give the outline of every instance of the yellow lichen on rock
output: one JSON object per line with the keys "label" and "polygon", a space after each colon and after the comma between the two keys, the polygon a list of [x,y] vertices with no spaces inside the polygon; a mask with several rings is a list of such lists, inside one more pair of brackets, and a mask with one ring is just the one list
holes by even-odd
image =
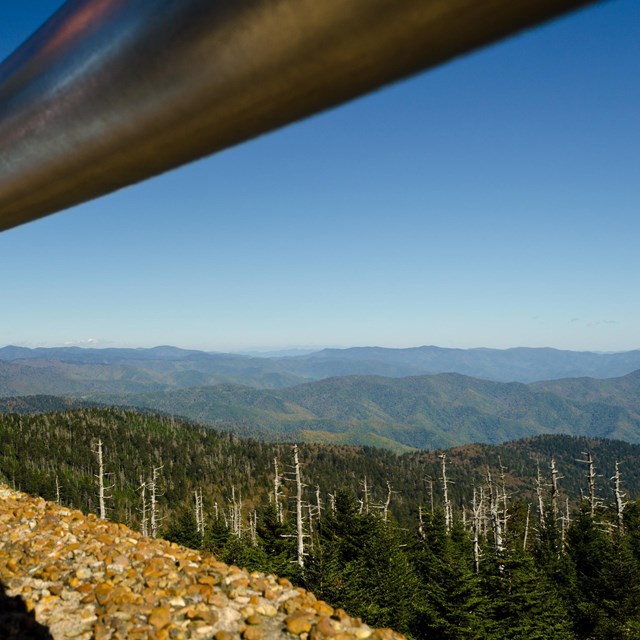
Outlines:
{"label": "yellow lichen on rock", "polygon": [[46,638],[88,640],[95,638],[108,640],[145,638],[239,640],[322,639],[401,640],[402,636],[389,630],[373,630],[299,588],[294,588],[288,580],[227,566],[212,557],[162,540],[148,538],[119,525],[35,498],[0,485],[0,577],[6,601],[23,617],[18,625],[14,616],[12,628],[5,623],[0,612],[0,637],[7,640]]}

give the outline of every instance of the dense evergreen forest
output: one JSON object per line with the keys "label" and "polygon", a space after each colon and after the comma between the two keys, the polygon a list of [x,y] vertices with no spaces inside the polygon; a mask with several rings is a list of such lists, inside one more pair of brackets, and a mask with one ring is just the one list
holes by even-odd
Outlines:
{"label": "dense evergreen forest", "polygon": [[[491,447],[475,445],[445,452],[427,452],[398,456],[384,450],[304,444],[298,447],[247,440],[166,418],[115,409],[86,409],[31,416],[0,414],[0,478],[14,487],[96,513],[103,505],[110,518],[193,547],[213,551],[221,560],[290,577],[322,598],[377,626],[390,626],[414,638],[640,639],[640,504],[625,495],[638,495],[640,447],[620,442],[551,436]],[[99,451],[103,461],[104,500],[98,499]]]}

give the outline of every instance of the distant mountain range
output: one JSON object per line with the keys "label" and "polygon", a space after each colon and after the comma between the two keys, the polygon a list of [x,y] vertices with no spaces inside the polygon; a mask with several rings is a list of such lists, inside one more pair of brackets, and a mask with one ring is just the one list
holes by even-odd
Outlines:
{"label": "distant mountain range", "polygon": [[[563,434],[613,438],[640,444],[640,351],[612,354],[559,351],[551,349],[462,350],[421,347],[410,349],[357,348],[342,350],[328,349],[304,356],[264,358],[186,350],[165,346],[152,349],[84,349],[78,348],[32,349],[9,347],[0,348],[0,411],[28,413],[95,405],[118,405],[170,414],[265,439],[296,440],[384,447],[397,452],[448,447],[474,442],[494,443],[541,434]],[[529,383],[495,380],[528,379]],[[577,371],[581,377],[565,377]],[[447,372],[424,375],[431,370]],[[459,371],[474,371],[474,377]]]}
{"label": "distant mountain range", "polygon": [[0,397],[33,394],[71,394],[87,392],[139,393],[227,383],[241,384],[264,389],[277,389],[311,381],[340,376],[370,376],[401,377],[445,373],[455,373],[498,382],[530,382],[580,377],[609,378],[622,376],[640,368],[640,350],[609,354],[566,351],[545,348],[485,349],[447,349],[431,346],[402,349],[363,347],[347,349],[326,349],[305,355],[285,357],[259,357],[235,354],[213,353],[162,346],[149,349],[90,349],[74,347],[28,349],[23,347],[8,346],[0,349]]}
{"label": "distant mountain range", "polygon": [[[367,445],[387,448],[397,452],[419,449],[444,448],[473,442],[496,443],[541,434],[566,434],[618,439],[640,444],[640,370],[620,378],[600,380],[586,378],[529,384],[492,382],[455,374],[396,378],[376,376],[350,376],[327,379],[279,390],[268,390],[231,384],[137,393],[81,393],[73,399],[59,398],[59,409],[96,404],[127,406],[174,415],[265,439]],[[56,409],[56,399],[47,396],[0,399],[0,410],[27,413],[50,411]]]}

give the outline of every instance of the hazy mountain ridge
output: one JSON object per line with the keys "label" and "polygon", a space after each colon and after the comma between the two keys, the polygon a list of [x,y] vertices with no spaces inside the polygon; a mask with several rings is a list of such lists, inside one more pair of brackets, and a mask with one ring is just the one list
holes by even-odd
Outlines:
{"label": "hazy mountain ridge", "polygon": [[[326,349],[308,356],[308,360],[327,360],[345,362],[383,362],[389,365],[419,369],[421,373],[441,373],[450,372],[497,381],[511,381],[528,382],[572,377],[587,376],[600,378],[621,376],[640,368],[640,350],[616,353],[577,352],[550,348],[534,348],[520,347],[502,350],[485,348],[459,349],[442,348],[434,346],[422,346],[405,349],[392,349],[377,347],[356,347],[348,349]],[[414,371],[404,375],[414,375]]]}
{"label": "hazy mountain ridge", "polygon": [[523,348],[502,350],[490,349],[446,349],[432,346],[398,349],[375,347],[360,347],[348,349],[325,349],[308,355],[281,357],[260,357],[236,354],[214,353],[163,346],[147,349],[86,348],[70,347],[29,349],[24,347],[9,346],[0,348],[0,396],[35,394],[73,394],[85,392],[138,393],[227,383],[240,384],[267,389],[279,389],[310,381],[340,376],[369,376],[402,377],[452,373],[501,382],[530,382],[584,376],[603,378],[622,376],[640,368],[640,350],[611,354]]}
{"label": "hazy mountain ridge", "polygon": [[[500,361],[518,362],[521,370],[535,361],[575,363],[582,361],[587,368],[597,362],[628,366],[640,353],[604,354],[561,352],[552,349],[458,350],[423,347],[412,349],[359,348],[343,350],[325,350],[303,357],[259,358],[230,354],[214,354],[165,346],[152,349],[27,349],[15,347],[0,348],[0,398],[40,395],[75,397],[77,401],[64,399],[61,408],[93,403],[135,407],[175,415],[268,439],[294,439],[332,443],[382,446],[396,451],[453,446],[471,442],[497,443],[538,434],[557,433],[616,438],[640,443],[640,370],[617,378],[597,379],[584,377],[531,383],[499,382],[452,373],[398,377],[403,370],[449,363],[478,363],[485,359],[485,371]],[[13,399],[9,405],[26,413],[57,406],[54,400],[20,403]],[[391,376],[373,375],[326,376],[336,368],[341,372],[356,369],[391,371]],[[323,377],[309,382],[309,372]]]}
{"label": "hazy mountain ridge", "polygon": [[[41,367],[48,362],[50,378],[58,378],[57,385],[71,393],[80,392],[79,384],[93,379],[104,380],[104,373],[97,375],[95,367],[127,367],[141,371],[140,385],[147,375],[150,385],[174,388],[230,382],[264,388],[283,388],[307,381],[346,375],[379,375],[389,377],[401,377],[445,373],[454,373],[501,382],[528,382],[588,376],[598,378],[620,377],[640,368],[640,350],[617,353],[595,353],[542,348],[488,349],[447,349],[431,346],[396,349],[377,347],[355,347],[348,349],[325,349],[310,354],[298,356],[261,357],[227,353],[211,353],[168,346],[155,347],[151,349],[103,349],[72,347],[42,348],[29,349],[24,347],[7,346],[0,349],[0,363],[11,364],[27,367]],[[37,379],[29,393],[45,393]],[[1,389],[0,394],[11,395]]]}

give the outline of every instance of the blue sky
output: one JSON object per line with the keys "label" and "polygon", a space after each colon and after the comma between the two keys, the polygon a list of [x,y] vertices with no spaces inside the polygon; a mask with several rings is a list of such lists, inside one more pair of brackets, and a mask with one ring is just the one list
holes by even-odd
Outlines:
{"label": "blue sky", "polygon": [[[257,347],[381,345],[399,347],[433,344],[448,347],[550,346],[564,349],[613,351],[640,348],[640,2],[635,0],[615,0],[589,8],[354,102],[152,180],[0,235],[0,344],[53,345],[78,343],[108,346],[148,346],[166,344],[214,350],[234,350]],[[2,3],[0,10],[0,58],[5,58],[62,3],[54,0]]]}

